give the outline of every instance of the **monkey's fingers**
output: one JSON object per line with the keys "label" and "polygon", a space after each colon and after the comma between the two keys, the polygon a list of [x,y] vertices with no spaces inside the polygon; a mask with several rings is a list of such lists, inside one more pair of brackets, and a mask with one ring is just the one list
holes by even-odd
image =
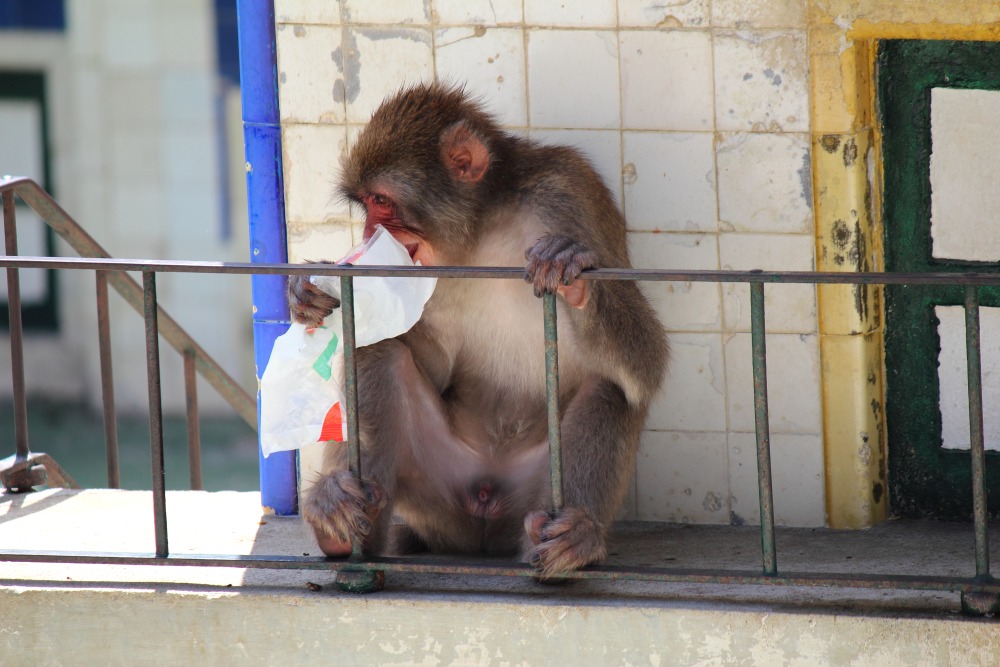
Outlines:
{"label": "monkey's fingers", "polygon": [[587,303],[588,293],[586,285],[577,283],[577,279],[583,270],[596,266],[597,257],[595,253],[569,238],[560,236],[545,236],[526,252],[527,261],[525,279],[533,284],[535,295],[540,297],[543,293],[558,293],[573,307],[581,308]]}
{"label": "monkey's fingers", "polygon": [[[540,578],[545,579],[603,561],[607,557],[603,527],[582,508],[567,508],[543,525],[537,532],[538,541],[528,554],[528,562],[537,569]],[[537,526],[535,512],[526,519],[526,527],[529,531]]]}
{"label": "monkey's fingers", "polygon": [[311,488],[303,503],[302,514],[313,528],[320,548],[329,556],[344,556],[349,554],[355,541],[364,539],[370,535],[375,521],[388,502],[387,496],[378,484],[370,481],[359,483],[350,471],[341,471],[323,477]]}
{"label": "monkey's fingers", "polygon": [[533,545],[537,545],[542,541],[541,532],[544,527],[553,517],[547,512],[540,510],[529,513],[525,518],[524,523],[525,532]]}
{"label": "monkey's fingers", "polygon": [[290,312],[295,321],[313,327],[320,326],[325,318],[336,308],[340,306],[340,301],[335,297],[326,293],[314,285],[306,275],[289,276],[287,292]]}

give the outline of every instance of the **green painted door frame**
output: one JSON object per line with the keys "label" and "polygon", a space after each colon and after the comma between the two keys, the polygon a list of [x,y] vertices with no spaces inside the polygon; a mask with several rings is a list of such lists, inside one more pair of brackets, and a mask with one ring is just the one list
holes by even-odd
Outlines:
{"label": "green painted door frame", "polygon": [[[37,103],[41,114],[41,129],[43,181],[40,185],[48,192],[54,195],[51,176],[50,153],[50,135],[48,125],[48,115],[45,74],[39,72],[29,71],[0,71],[0,100],[25,100]],[[23,327],[28,330],[57,330],[58,320],[56,294],[56,271],[45,270],[46,291],[44,299],[37,303],[22,303]],[[55,245],[53,231],[47,226],[44,231],[45,237],[45,253],[50,256],[55,256]],[[0,329],[9,329],[9,312],[6,300],[0,300]],[[18,251],[24,254],[24,248],[20,247]],[[0,161],[0,170],[4,169],[1,159]]]}
{"label": "green painted door frame", "polygon": [[[879,119],[882,125],[883,147],[885,258],[887,271],[916,272],[976,272],[1000,273],[1000,264],[936,259],[932,257],[930,161],[931,151],[931,89],[944,88],[1000,90],[1000,43],[908,40],[888,40],[880,43],[876,70]],[[886,288],[886,414],[889,446],[890,502],[895,514],[948,518],[972,517],[971,468],[969,452],[942,449],[942,421],[939,406],[938,358],[940,343],[934,306],[964,304],[963,287],[904,286]],[[1000,456],[992,452],[987,457],[987,484],[990,516],[1000,517]],[[1000,307],[1000,288],[983,288],[980,293],[981,306]]]}

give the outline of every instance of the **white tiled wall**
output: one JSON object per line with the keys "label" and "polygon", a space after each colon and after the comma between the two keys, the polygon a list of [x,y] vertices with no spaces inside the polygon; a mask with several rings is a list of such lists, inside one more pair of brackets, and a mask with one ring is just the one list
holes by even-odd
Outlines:
{"label": "white tiled wall", "polygon": [[[148,0],[138,3],[109,0],[67,0],[67,31],[47,38],[60,43],[51,60],[30,55],[47,40],[26,34],[0,38],[0,62],[47,72],[56,199],[112,256],[124,258],[165,258],[191,260],[247,261],[249,254],[246,227],[244,176],[236,175],[240,188],[232,188],[226,164],[242,169],[242,137],[226,133],[239,123],[238,91],[222,95],[216,72],[212,0]],[[249,278],[161,274],[156,281],[161,304],[249,391],[254,387]],[[46,378],[63,378],[78,398],[100,401],[93,273],[64,273],[59,279],[60,350],[51,356],[71,371],[46,372],[47,359],[41,358],[29,370],[29,391],[47,391]],[[111,303],[116,402],[122,411],[148,409],[142,320],[112,292]],[[180,357],[164,344],[162,351],[164,410],[183,411],[184,397]],[[204,412],[233,413],[212,390],[202,385],[198,401]],[[230,196],[226,237],[222,200]],[[64,246],[60,254],[76,255]]]}
{"label": "white tiled wall", "polygon": [[[352,242],[350,211],[327,199],[337,175],[339,156],[380,100],[404,83],[436,78],[466,84],[509,130],[583,149],[616,195],[628,220],[634,266],[654,268],[810,270],[814,268],[805,0],[694,0],[666,3],[653,0],[397,0],[374,3],[357,0],[278,0],[276,4],[290,250],[294,258],[342,255]],[[668,378],[657,399],[641,443],[635,492],[626,511],[630,517],[687,522],[756,523],[758,516],[747,286],[694,283],[650,283],[643,287],[670,333],[674,353]],[[768,286],[766,294],[776,518],[779,524],[813,526],[825,523],[816,293],[811,286]]]}

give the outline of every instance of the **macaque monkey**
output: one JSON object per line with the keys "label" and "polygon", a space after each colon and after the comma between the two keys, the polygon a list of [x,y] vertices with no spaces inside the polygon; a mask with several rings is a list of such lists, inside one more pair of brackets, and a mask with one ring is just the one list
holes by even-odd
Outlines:
{"label": "macaque monkey", "polygon": [[[619,512],[633,472],[638,442],[650,402],[664,375],[669,348],[661,325],[635,282],[577,280],[585,268],[629,266],[625,223],[610,192],[587,160],[573,148],[543,145],[505,132],[462,89],[435,83],[402,90],[378,107],[344,162],[339,191],[365,211],[364,239],[382,224],[423,265],[526,266],[524,280],[440,279],[418,323],[406,334],[357,350],[362,471],[360,484],[347,469],[347,447],[328,446],[323,475],[304,497],[300,511],[313,527],[322,550],[330,556],[349,555],[352,541],[360,540],[368,553],[386,554],[428,550],[441,553],[519,553],[544,579],[605,560],[608,527]],[[553,510],[550,497],[541,294],[558,294],[561,427],[565,508]],[[292,317],[306,325],[317,325],[338,303],[300,276],[292,276],[288,292]],[[392,514],[406,523],[389,536]]]}

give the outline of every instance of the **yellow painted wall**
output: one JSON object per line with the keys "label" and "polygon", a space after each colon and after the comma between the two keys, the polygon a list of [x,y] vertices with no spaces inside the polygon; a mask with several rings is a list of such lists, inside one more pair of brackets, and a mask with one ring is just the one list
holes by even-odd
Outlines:
{"label": "yellow painted wall", "polygon": [[[816,0],[809,7],[809,37],[817,260],[817,269],[831,271],[866,271],[884,269],[881,239],[879,129],[874,120],[873,57],[880,39],[1000,40],[1000,3],[984,1],[918,2],[903,0]],[[819,290],[828,522],[835,528],[862,528],[885,519],[887,510],[884,403],[883,320],[881,309],[881,289],[856,286],[826,286]]]}

